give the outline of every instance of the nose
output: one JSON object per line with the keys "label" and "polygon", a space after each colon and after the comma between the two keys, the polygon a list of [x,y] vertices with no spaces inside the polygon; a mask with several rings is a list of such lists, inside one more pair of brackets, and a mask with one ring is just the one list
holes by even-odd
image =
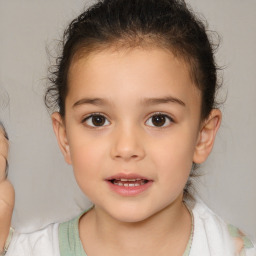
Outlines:
{"label": "nose", "polygon": [[139,130],[138,128],[125,127],[121,128],[116,129],[113,132],[113,136],[111,152],[111,157],[114,159],[118,159],[126,161],[136,160],[140,160],[144,158],[145,156],[144,144],[143,140],[143,136]]}

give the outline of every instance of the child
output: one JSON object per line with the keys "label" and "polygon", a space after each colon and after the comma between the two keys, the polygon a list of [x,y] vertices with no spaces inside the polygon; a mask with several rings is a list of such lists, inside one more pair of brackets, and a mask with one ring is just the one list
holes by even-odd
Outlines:
{"label": "child", "polygon": [[58,60],[56,71],[51,78],[52,84],[47,90],[46,105],[51,108],[58,107],[52,115],[53,127],[61,150],[67,163],[72,164],[77,182],[82,191],[90,198],[94,206],[73,220],[60,224],[56,223],[31,234],[14,234],[7,255],[13,256],[28,255],[156,255],[256,255],[256,250],[251,241],[235,228],[226,224],[199,200],[192,197],[189,184],[196,165],[204,162],[210,153],[221,121],[221,112],[216,108],[215,93],[217,86],[216,68],[212,48],[203,25],[186,6],[183,1],[171,0],[107,0],[99,2],[72,22],[65,32],[63,54]]}

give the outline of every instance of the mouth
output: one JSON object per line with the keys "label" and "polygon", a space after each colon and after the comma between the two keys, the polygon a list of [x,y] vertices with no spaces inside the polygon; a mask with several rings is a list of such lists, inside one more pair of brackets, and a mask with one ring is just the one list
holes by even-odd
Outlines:
{"label": "mouth", "polygon": [[105,180],[108,183],[111,190],[122,196],[135,196],[140,194],[149,189],[153,183],[153,180],[151,180],[145,177],[135,174],[125,174],[121,173],[110,177]]}
{"label": "mouth", "polygon": [[113,184],[118,186],[131,187],[136,187],[144,185],[148,183],[150,181],[146,179],[137,178],[133,179],[119,178],[121,179],[114,179],[108,180]]}

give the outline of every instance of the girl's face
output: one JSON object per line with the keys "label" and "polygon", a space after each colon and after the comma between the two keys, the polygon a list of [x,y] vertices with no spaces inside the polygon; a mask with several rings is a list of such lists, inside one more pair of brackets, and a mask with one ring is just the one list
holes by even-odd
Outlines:
{"label": "girl's face", "polygon": [[[181,203],[183,190],[188,178],[193,161],[199,163],[205,160],[210,151],[203,147],[210,129],[205,130],[206,125],[201,125],[200,118],[201,94],[192,82],[188,68],[184,62],[169,52],[159,49],[144,50],[139,48],[134,50],[105,51],[93,54],[86,58],[82,58],[73,62],[70,68],[68,79],[69,89],[65,104],[65,121],[57,113],[53,114],[53,125],[62,151],[67,162],[73,165],[75,177],[81,189],[95,205],[95,209],[99,209],[110,216],[121,221],[134,222],[143,220],[163,210]],[[217,128],[220,117],[214,116],[209,122]],[[215,129],[211,134],[215,136]]]}

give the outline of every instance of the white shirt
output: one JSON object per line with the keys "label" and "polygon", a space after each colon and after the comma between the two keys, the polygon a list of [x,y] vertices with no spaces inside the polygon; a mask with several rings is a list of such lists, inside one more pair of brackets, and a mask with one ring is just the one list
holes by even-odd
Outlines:
{"label": "white shirt", "polygon": [[[194,232],[192,244],[189,256],[232,256],[236,255],[247,256],[256,256],[256,245],[251,242],[249,248],[244,248],[241,254],[235,252],[235,245],[234,240],[231,236],[226,223],[214,213],[201,201],[197,201],[192,210],[194,217]],[[24,234],[14,233],[13,237],[6,256],[60,256],[58,232],[59,223],[49,225],[44,229],[28,234]]]}

